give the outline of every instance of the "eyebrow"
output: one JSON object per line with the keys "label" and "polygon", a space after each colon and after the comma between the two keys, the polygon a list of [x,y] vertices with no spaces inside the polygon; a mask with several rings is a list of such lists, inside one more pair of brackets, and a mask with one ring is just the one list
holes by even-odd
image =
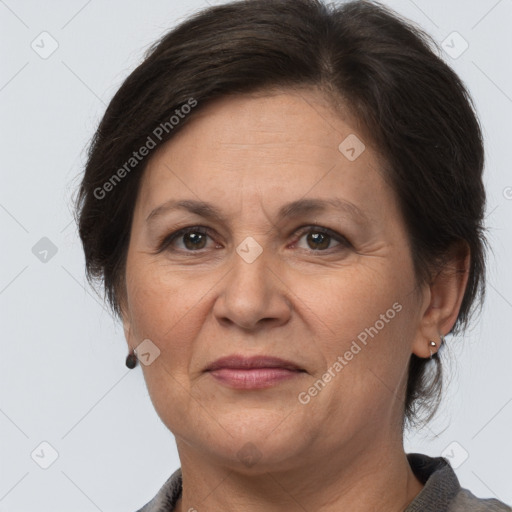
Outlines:
{"label": "eyebrow", "polygon": [[[368,223],[369,219],[363,211],[354,204],[345,200],[339,198],[319,199],[314,199],[310,198],[297,200],[282,206],[278,214],[279,218],[290,218],[319,213],[323,212],[331,208],[347,214],[364,223]],[[145,222],[149,223],[158,217],[172,210],[184,210],[210,220],[219,222],[223,222],[225,219],[220,210],[212,204],[203,201],[195,200],[169,200],[151,211],[147,217]]]}

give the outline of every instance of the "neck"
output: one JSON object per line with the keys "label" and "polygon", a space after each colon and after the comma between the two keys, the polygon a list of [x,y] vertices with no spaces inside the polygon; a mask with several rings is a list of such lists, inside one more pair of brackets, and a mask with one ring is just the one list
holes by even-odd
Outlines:
{"label": "neck", "polygon": [[202,512],[218,511],[233,512],[243,510],[247,512],[276,512],[284,510],[296,511],[313,510],[320,512],[338,512],[342,510],[360,511],[377,510],[381,512],[402,512],[424,487],[416,477],[409,466],[402,443],[393,446],[385,445],[350,454],[346,451],[336,457],[332,451],[309,460],[307,464],[280,471],[256,471],[252,474],[208,460],[204,454],[195,453],[178,441],[183,481],[182,495],[175,510],[181,512],[196,510]]}

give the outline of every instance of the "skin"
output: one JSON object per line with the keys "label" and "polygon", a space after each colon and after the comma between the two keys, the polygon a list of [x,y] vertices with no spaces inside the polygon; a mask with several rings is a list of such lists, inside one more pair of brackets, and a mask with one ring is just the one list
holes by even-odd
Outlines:
{"label": "skin", "polygon": [[[151,399],[162,421],[176,437],[183,475],[183,492],[177,511],[340,511],[402,511],[424,487],[411,470],[404,453],[401,427],[408,361],[412,353],[420,357],[430,357],[429,339],[439,342],[439,335],[449,332],[455,322],[466,285],[469,256],[462,250],[448,264],[461,271],[441,274],[431,283],[419,286],[416,282],[407,234],[394,193],[381,174],[377,152],[348,113],[334,111],[320,91],[306,88],[222,98],[200,110],[187,126],[151,157],[143,177],[135,208],[126,268],[126,297],[122,304],[125,334],[130,350],[149,338],[161,352],[149,366],[141,365]],[[262,390],[235,390],[222,385],[203,369],[216,359],[233,353],[248,355],[264,354],[291,360],[306,370],[293,378]],[[307,405],[298,401],[299,392],[307,391],[350,347],[359,334],[379,320],[397,302],[403,307]],[[335,209],[293,218],[279,218],[276,213],[285,203],[304,198],[336,198],[351,202],[366,215],[366,223]],[[213,220],[182,210],[170,210],[146,223],[149,212],[172,198],[208,201],[221,210],[225,220]],[[195,250],[189,236],[181,236],[159,253],[159,239],[188,226],[202,226],[210,230]],[[349,134],[356,134],[367,147],[355,161],[349,161],[337,148]],[[253,237],[264,251],[250,264],[235,249],[248,237]],[[319,241],[311,237],[316,226],[329,228],[348,239],[348,246],[329,236]],[[243,448],[252,452],[255,463],[244,462],[238,452]]]}

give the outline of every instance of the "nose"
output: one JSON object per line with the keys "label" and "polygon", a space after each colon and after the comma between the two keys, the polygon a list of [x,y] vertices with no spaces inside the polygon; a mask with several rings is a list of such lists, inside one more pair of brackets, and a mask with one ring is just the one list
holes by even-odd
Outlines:
{"label": "nose", "polygon": [[[264,249],[258,257],[252,261],[242,256],[237,252],[233,252],[231,268],[219,285],[219,293],[213,308],[213,312],[218,321],[226,326],[236,326],[244,330],[256,330],[266,326],[280,326],[288,322],[292,311],[291,293],[283,278],[283,270],[280,266],[278,259]],[[243,243],[239,249],[244,249]]]}

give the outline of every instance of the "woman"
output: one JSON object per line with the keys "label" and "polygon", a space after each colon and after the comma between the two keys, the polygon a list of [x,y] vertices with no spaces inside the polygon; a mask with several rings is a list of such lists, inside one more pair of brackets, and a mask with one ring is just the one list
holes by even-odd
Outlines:
{"label": "woman", "polygon": [[109,301],[122,322],[130,351],[126,363],[132,369],[139,360],[156,412],[176,438],[181,466],[140,511],[333,511],[346,510],[413,511],[512,510],[496,499],[481,500],[461,487],[446,458],[404,453],[403,428],[430,418],[439,402],[441,375],[440,354],[447,334],[463,330],[483,296],[485,271],[483,217],[485,204],[482,135],[468,94],[457,75],[432,51],[429,37],[374,2],[353,2],[330,8],[315,0],[251,0],[210,8],[183,22],[158,42],[113,98],[95,135],[76,206],[89,279],[102,278]]}

